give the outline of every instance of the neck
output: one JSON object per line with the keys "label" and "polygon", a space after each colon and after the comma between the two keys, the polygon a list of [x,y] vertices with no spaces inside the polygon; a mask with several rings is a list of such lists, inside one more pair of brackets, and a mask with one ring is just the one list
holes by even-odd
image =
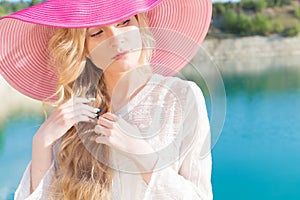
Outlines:
{"label": "neck", "polygon": [[107,91],[111,98],[111,111],[116,111],[123,106],[129,102],[146,84],[149,80],[152,74],[152,72],[150,66],[141,66],[143,67],[139,67],[127,72],[113,73],[113,74],[108,72],[104,74],[104,77],[107,88],[108,91]]}
{"label": "neck", "polygon": [[125,72],[117,73],[111,73],[108,72],[104,73],[104,78],[109,96],[112,96],[113,91],[117,84],[122,78],[126,73]]}

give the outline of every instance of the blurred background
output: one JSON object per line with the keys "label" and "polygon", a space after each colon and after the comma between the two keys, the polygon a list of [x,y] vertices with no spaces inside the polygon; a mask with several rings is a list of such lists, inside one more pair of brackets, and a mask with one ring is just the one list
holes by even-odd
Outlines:
{"label": "blurred background", "polygon": [[[179,73],[188,79],[196,82],[202,89],[206,95],[208,112],[211,116],[210,96],[205,81],[194,73],[195,67],[205,68],[216,67],[221,74],[226,93],[226,116],[222,132],[212,150],[213,159],[212,183],[215,200],[283,200],[300,200],[300,192],[297,188],[300,184],[300,87],[300,22],[300,0],[242,0],[240,1],[213,1],[213,18],[209,33],[202,46],[202,50],[195,56],[190,65],[185,68]],[[0,199],[13,199],[13,194],[31,157],[31,141],[32,137],[44,119],[41,104],[20,94],[11,88],[0,76]],[[2,1],[0,3],[0,16],[4,16],[12,12],[22,9],[40,2],[40,1]]]}

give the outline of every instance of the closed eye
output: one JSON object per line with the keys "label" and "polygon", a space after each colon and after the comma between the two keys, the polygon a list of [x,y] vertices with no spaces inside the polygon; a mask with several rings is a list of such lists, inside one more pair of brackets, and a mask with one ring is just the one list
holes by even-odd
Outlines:
{"label": "closed eye", "polygon": [[120,26],[127,26],[131,20],[129,19],[126,20],[116,25],[119,27]]}
{"label": "closed eye", "polygon": [[95,33],[90,35],[91,37],[95,37],[100,35],[103,31],[101,30]]}

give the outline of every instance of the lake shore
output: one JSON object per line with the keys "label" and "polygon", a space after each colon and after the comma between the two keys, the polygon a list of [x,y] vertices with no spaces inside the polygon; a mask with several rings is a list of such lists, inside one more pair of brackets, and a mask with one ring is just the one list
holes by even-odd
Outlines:
{"label": "lake shore", "polygon": [[[268,37],[256,36],[251,37],[245,37],[229,39],[211,39],[205,40],[202,46],[203,48],[211,58],[213,62],[217,65],[221,72],[225,74],[260,73],[271,68],[280,67],[300,67],[300,37],[295,37],[287,38],[279,36]],[[201,63],[201,59],[203,59],[203,55],[198,53],[194,59],[194,63]]]}
{"label": "lake shore", "polygon": [[0,124],[8,120],[12,117],[21,116],[25,117],[31,115],[37,115],[41,116],[43,112],[42,103],[36,100],[30,98],[20,93],[9,85],[1,75],[0,78],[0,97],[1,101],[0,120]]}

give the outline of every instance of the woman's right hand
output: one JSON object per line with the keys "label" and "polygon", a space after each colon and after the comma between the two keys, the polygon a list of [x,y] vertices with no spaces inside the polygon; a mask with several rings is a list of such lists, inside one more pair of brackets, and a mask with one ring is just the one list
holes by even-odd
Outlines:
{"label": "woman's right hand", "polygon": [[75,124],[79,122],[92,122],[97,116],[99,109],[88,105],[92,100],[84,98],[73,98],[58,107],[51,115],[41,126],[33,138],[32,149],[31,176],[31,193],[37,188],[40,182],[43,178],[53,162],[53,156],[52,147],[55,142],[60,138]]}
{"label": "woman's right hand", "polygon": [[47,120],[43,123],[38,131],[35,136],[36,139],[39,139],[39,143],[42,143],[46,147],[50,146],[56,142],[60,138],[75,124],[79,122],[92,122],[97,116],[101,109],[93,107],[87,104],[91,102],[95,99],[89,98],[91,99],[76,97],[78,98],[73,98],[61,105],[55,110]]}

